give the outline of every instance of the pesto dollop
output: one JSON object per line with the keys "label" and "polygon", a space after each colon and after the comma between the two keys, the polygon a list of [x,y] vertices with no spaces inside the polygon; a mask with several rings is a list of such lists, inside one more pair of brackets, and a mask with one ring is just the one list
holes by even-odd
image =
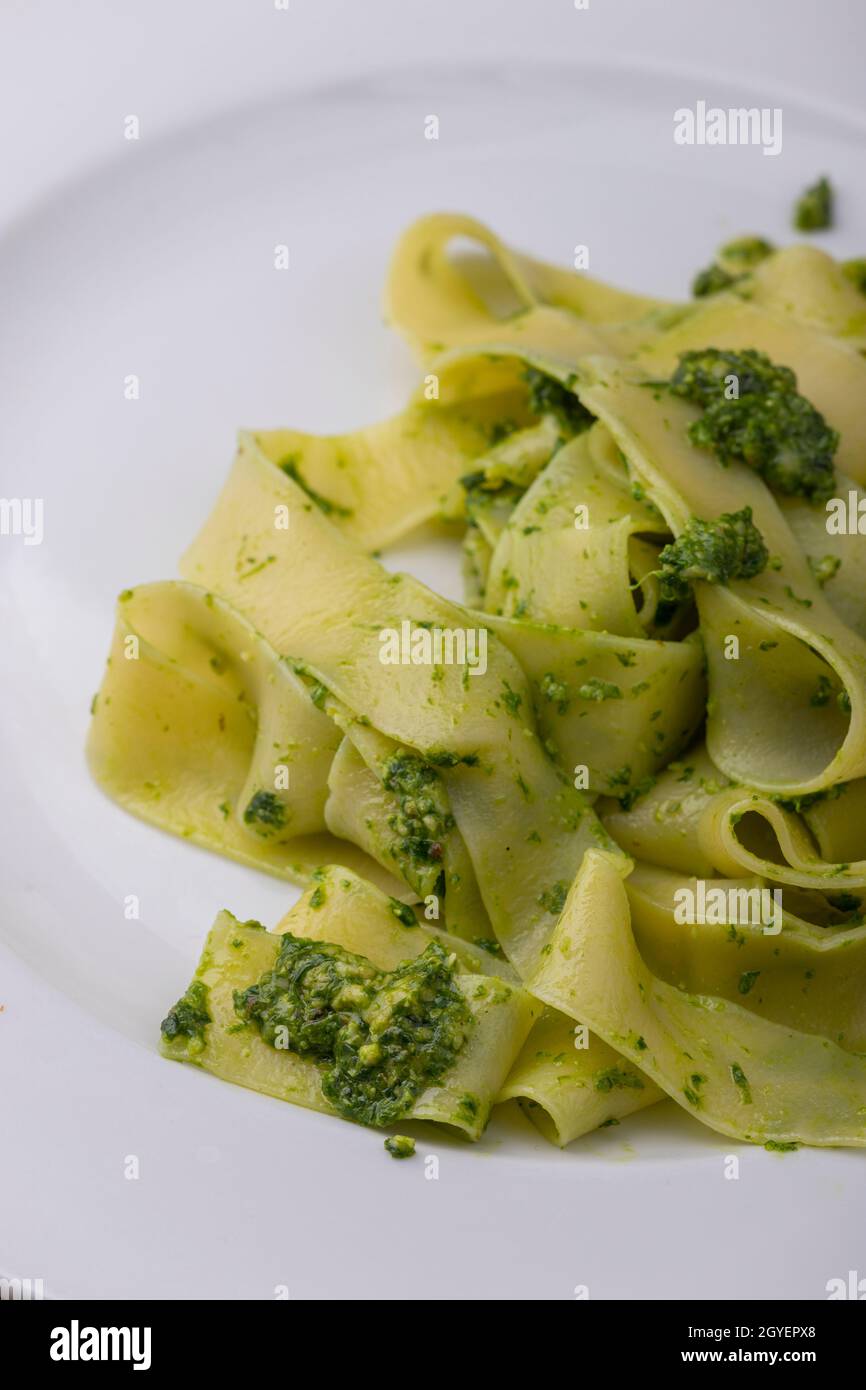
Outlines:
{"label": "pesto dollop", "polygon": [[808,232],[827,229],[832,225],[834,212],[834,196],[832,187],[826,177],[821,177],[814,185],[804,191],[794,207],[793,224],[797,230]]}
{"label": "pesto dollop", "polygon": [[745,507],[739,512],[722,514],[717,520],[710,522],[693,517],[678,538],[660,551],[659,586],[661,603],[674,604],[688,597],[690,584],[696,580],[725,585],[732,579],[753,577],[765,568],[768,560],[768,553],[760,532],[753,523],[751,508]]}
{"label": "pesto dollop", "polygon": [[396,837],[396,855],[417,864],[438,864],[443,858],[443,840],[456,823],[447,808],[447,800],[437,770],[416,754],[401,751],[393,755],[385,765],[382,778],[384,787],[396,797],[399,810],[387,820]]}
{"label": "pesto dollop", "polygon": [[282,936],[276,963],[255,985],[235,993],[235,1008],[242,1019],[256,1023],[264,1040],[278,1049],[287,1049],[323,1063],[322,1092],[341,1115],[365,1124],[385,1125],[407,1115],[420,1092],[450,1071],[475,1022],[464,996],[454,982],[456,962],[437,942],[431,942],[422,954],[390,971],[380,971],[368,960],[333,944],[295,937],[288,932]]}
{"label": "pesto dollop", "polygon": [[789,367],[774,364],[765,353],[749,349],[739,352],[709,348],[683,353],[667,386],[672,393],[701,407],[703,414],[689,427],[689,437],[696,446],[712,451],[724,466],[738,461],[754,469],[771,489],[788,496],[802,496],[811,502],[822,502],[832,495],[835,485],[834,458],[840,438],[814,406],[798,392],[796,375]]}

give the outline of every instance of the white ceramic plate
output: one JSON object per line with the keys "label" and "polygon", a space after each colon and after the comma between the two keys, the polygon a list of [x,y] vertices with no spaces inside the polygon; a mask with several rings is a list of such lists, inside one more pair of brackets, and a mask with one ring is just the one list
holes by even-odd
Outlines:
{"label": "white ceramic plate", "polygon": [[[0,1274],[43,1279],[50,1295],[271,1298],[282,1287],[294,1298],[572,1298],[580,1285],[593,1297],[825,1297],[826,1280],[865,1266],[863,1154],[805,1151],[782,1157],[715,1137],[668,1103],[556,1152],[518,1115],[502,1111],[475,1148],[423,1131],[418,1152],[439,1155],[439,1180],[427,1180],[424,1162],[392,1163],[378,1135],[229,1086],[157,1056],[158,1021],[189,979],[205,932],[220,906],[273,923],[295,895],[286,886],[169,838],[117,811],[89,782],[81,755],[91,696],[99,681],[120,588],[174,574],[177,557],[207,513],[230,463],[237,425],[343,430],[398,409],[415,378],[406,351],[382,326],[378,304],[388,255],[401,228],[424,210],[462,209],[490,222],[508,242],[566,264],[576,243],[589,245],[592,273],[636,289],[680,297],[721,238],[743,229],[785,238],[793,195],[823,170],[841,189],[841,228],[823,243],[848,254],[866,251],[866,193],[858,176],[863,124],[784,103],[784,152],[770,159],[757,148],[679,148],[672,142],[672,111],[702,98],[723,106],[765,105],[769,97],[632,70],[528,67],[447,75],[443,71],[374,78],[222,119],[157,144],[128,142],[120,159],[39,207],[0,245],[0,494],[44,500],[44,543],[2,536],[3,867],[0,960],[0,1070],[2,1077]],[[443,553],[414,545],[389,559],[456,596],[454,567]],[[290,270],[272,268],[276,243],[290,246]],[[439,141],[423,138],[427,115],[440,117]],[[140,400],[124,399],[124,379],[137,374]]]}

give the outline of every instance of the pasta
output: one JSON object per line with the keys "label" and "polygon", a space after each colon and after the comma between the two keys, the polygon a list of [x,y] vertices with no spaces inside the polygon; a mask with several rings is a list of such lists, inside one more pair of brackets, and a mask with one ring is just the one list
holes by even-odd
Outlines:
{"label": "pasta", "polygon": [[[422,364],[418,393],[398,417],[337,437],[288,430],[244,431],[217,504],[180,562],[180,576],[121,594],[109,661],[94,707],[87,752],[94,778],[124,809],[201,846],[303,886],[303,896],[273,930],[220,912],[191,983],[162,1022],[162,1052],[236,1083],[332,1115],[381,1126],[425,1118],[478,1140],[495,1105],[516,1100],[546,1138],[562,1146],[669,1096],[699,1122],[732,1138],[775,1146],[866,1145],[866,569],[857,521],[866,471],[866,300],[835,260],[809,247],[762,248],[746,269],[739,242],[718,253],[717,291],[678,305],[625,292],[515,253],[473,218],[423,217],[399,241],[388,278],[385,312]],[[380,563],[379,551],[429,525],[461,543],[465,601],[456,603]],[[458,239],[476,248],[459,262],[449,252]]]}

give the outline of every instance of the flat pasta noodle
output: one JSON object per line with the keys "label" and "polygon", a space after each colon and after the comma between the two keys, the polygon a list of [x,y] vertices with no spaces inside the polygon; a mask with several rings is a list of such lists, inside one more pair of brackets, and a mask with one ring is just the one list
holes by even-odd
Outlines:
{"label": "flat pasta noodle", "polygon": [[508,617],[518,616],[625,635],[644,636],[645,632],[630,588],[629,543],[637,533],[669,535],[664,518],[633,496],[625,468],[615,455],[608,433],[597,426],[565,444],[520,499],[502,531],[492,555],[485,588],[485,608]]}
{"label": "flat pasta noodle", "polygon": [[[551,906],[575,873],[585,848],[592,843],[610,843],[587,803],[545,754],[534,726],[531,696],[522,669],[503,643],[489,633],[485,670],[474,675],[467,666],[381,663],[379,634],[398,628],[410,612],[417,631],[436,624],[446,631],[475,626],[466,611],[442,599],[408,576],[390,574],[337,533],[290,478],[273,471],[251,442],[240,450],[234,469],[210,519],[182,563],[187,575],[227,596],[284,656],[296,659],[344,706],[397,744],[414,750],[440,771],[496,936],[516,964],[542,947],[550,929]],[[255,551],[269,545],[274,561],[243,582],[237,578],[230,541],[241,530]],[[293,521],[290,530],[273,534],[274,507],[289,505]]]}
{"label": "flat pasta noodle", "polygon": [[643,961],[632,934],[621,860],[590,849],[571,890],[542,971],[527,983],[532,992],[566,1012],[579,1012],[598,1036],[637,1065],[679,1105],[714,1130],[737,1139],[763,1143],[866,1146],[866,1057],[849,1052],[821,1033],[801,1030],[770,1021],[737,1003],[711,994],[689,993],[658,978]]}
{"label": "flat pasta noodle", "polygon": [[[704,812],[698,826],[699,840],[707,849],[721,871],[730,872],[732,867],[762,874],[776,882],[831,892],[866,886],[866,862],[829,862],[823,858],[805,816],[751,789],[731,788],[715,797]],[[757,822],[758,833],[751,842],[747,833],[751,821]],[[857,800],[862,801],[862,794],[849,801],[849,811]]]}
{"label": "flat pasta noodle", "polygon": [[605,825],[625,852],[661,867],[705,876],[755,874],[775,884],[831,894],[866,886],[866,863],[847,856],[863,851],[863,813],[866,808],[866,780],[834,785],[828,794],[785,801],[730,782],[713,763],[704,746],[694,746],[682,762],[671,763],[627,808],[607,798],[597,808]]}
{"label": "flat pasta noodle", "polygon": [[[235,1009],[235,994],[253,985],[275,965],[282,933],[339,946],[386,971],[420,955],[435,938],[420,927],[407,927],[394,916],[387,897],[341,866],[321,871],[315,884],[270,933],[258,923],[240,923],[228,912],[220,912],[206,941],[194,981],[204,989],[203,1003],[209,1016],[201,1037],[178,1036],[163,1040],[163,1054],[174,1060],[189,1062],[217,1076],[283,1100],[332,1114],[337,1113],[322,1091],[322,1064],[315,1058],[272,1045]],[[406,1118],[430,1120],[456,1128],[471,1139],[479,1138],[509,1067],[539,1010],[530,996],[515,983],[477,970],[477,959],[465,955],[454,981],[471,1013],[474,1027],[450,1070],[419,1092]],[[460,943],[448,942],[449,948],[461,950]]]}
{"label": "flat pasta noodle", "polygon": [[573,1018],[547,1007],[532,1029],[499,1095],[499,1102],[517,1100],[541,1133],[560,1148],[589,1132],[619,1123],[622,1119],[664,1099],[664,1092],[637,1068],[585,1028],[585,1045],[581,1046]]}
{"label": "flat pasta noodle", "polygon": [[[652,340],[666,321],[668,303],[624,292],[579,274],[571,274],[511,251],[491,230],[473,218],[452,214],[436,214],[419,219],[406,231],[397,246],[388,275],[385,302],[386,319],[406,337],[420,358],[427,362],[449,348],[481,348],[492,337],[514,343],[518,352],[552,353],[573,358],[587,352],[622,349],[630,352]],[[447,256],[449,244],[458,239],[472,242],[488,254],[475,260],[476,284]]]}
{"label": "flat pasta noodle", "polygon": [[288,430],[256,431],[254,438],[263,456],[302,485],[312,500],[330,520],[366,550],[378,550],[431,521],[452,519],[462,514],[462,497],[458,485],[460,476],[470,471],[490,451],[491,437],[504,419],[515,427],[532,423],[526,411],[526,388],[518,381],[510,388],[440,407],[420,393],[420,399],[389,420],[342,435],[322,436]]}
{"label": "flat pasta noodle", "polygon": [[748,277],[745,291],[751,304],[785,318],[792,318],[845,341],[861,352],[866,348],[866,301],[836,260],[825,252],[813,246],[798,244],[778,250],[759,264]]}
{"label": "flat pasta noodle", "polygon": [[866,548],[863,544],[863,536],[857,527],[847,528],[852,506],[859,523],[860,516],[866,516],[866,494],[860,486],[837,470],[837,500],[833,511],[838,518],[831,527],[827,508],[817,508],[801,498],[779,497],[778,505],[816,577],[826,599],[841,621],[861,637],[866,637],[866,614],[862,597],[866,589]]}
{"label": "flat pasta noodle", "polygon": [[[121,595],[111,649],[103,680],[94,702],[87,748],[90,771],[101,787],[128,811],[189,841],[291,881],[306,883],[316,868],[336,857],[397,894],[403,890],[392,874],[386,874],[354,844],[333,839],[324,821],[328,770],[339,743],[339,731],[310,701],[304,686],[259,633],[217,595],[182,581],[142,585]],[[284,768],[287,787],[275,787],[274,765]]]}
{"label": "flat pasta noodle", "polygon": [[564,770],[572,774],[585,767],[585,789],[593,795],[608,793],[627,796],[663,766],[670,756],[689,746],[703,718],[705,687],[703,652],[696,642],[673,643],[641,638],[620,639],[612,634],[488,616],[484,619],[518,660],[529,682],[538,728],[546,748]]}
{"label": "flat pasta noodle", "polygon": [[[638,864],[626,880],[632,927],[641,956],[655,975],[691,994],[715,994],[775,1022],[829,1037],[847,1051],[866,1054],[866,926],[846,926],[840,913],[837,926],[817,925],[784,910],[776,925],[764,878],[758,877],[705,879],[702,914],[695,914],[696,881],[653,866]],[[732,913],[730,893],[738,895],[738,907]],[[698,919],[682,921],[687,912]]]}

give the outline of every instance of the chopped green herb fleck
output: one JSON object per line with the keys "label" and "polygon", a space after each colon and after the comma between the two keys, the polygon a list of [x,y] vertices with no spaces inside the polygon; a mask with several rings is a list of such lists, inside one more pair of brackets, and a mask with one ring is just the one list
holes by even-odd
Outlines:
{"label": "chopped green herb fleck", "polygon": [[559,916],[564,906],[568,893],[569,884],[562,882],[557,882],[550,888],[542,891],[537,900],[540,905],[551,915]]}
{"label": "chopped green herb fleck", "polygon": [[608,1092],[614,1089],[644,1089],[644,1081],[635,1073],[613,1065],[594,1074],[594,1086],[597,1091]]}
{"label": "chopped green herb fleck", "polygon": [[793,214],[793,224],[796,230],[806,232],[825,230],[832,226],[834,211],[834,195],[832,187],[827,178],[822,176],[815,184],[805,190],[796,203]]}
{"label": "chopped green herb fleck", "polygon": [[400,902],[397,898],[389,897],[389,903],[390,909],[395,918],[404,926],[410,928],[414,928],[418,926],[418,920],[412,908],[407,904]]}
{"label": "chopped green herb fleck", "polygon": [[578,693],[580,698],[599,702],[611,699],[622,699],[622,692],[620,687],[613,683],[604,681],[596,677],[592,677],[579,687]]}
{"label": "chopped green herb fleck", "polygon": [[342,518],[349,518],[354,514],[352,509],[344,506],[320,494],[305,482],[299,470],[297,455],[290,455],[279,462],[278,467],[297,484],[326,516],[334,516]]}
{"label": "chopped green herb fleck", "polygon": [[749,1083],[741,1067],[736,1063],[730,1064],[730,1071],[733,1082],[739,1088],[741,1095],[741,1099],[744,1104],[752,1104],[752,1097]]}
{"label": "chopped green herb fleck", "polygon": [[243,819],[246,824],[262,828],[260,833],[268,834],[283,827],[286,819],[286,807],[272,791],[260,790],[253,795],[243,813]]}
{"label": "chopped green herb fleck", "polygon": [[385,1149],[393,1158],[404,1159],[415,1155],[416,1143],[414,1138],[400,1135],[396,1135],[385,1140],[384,1145]]}
{"label": "chopped green herb fleck", "polygon": [[841,566],[841,559],[831,555],[825,555],[819,559],[808,555],[808,562],[813,575],[820,586],[823,587],[834,578]]}

